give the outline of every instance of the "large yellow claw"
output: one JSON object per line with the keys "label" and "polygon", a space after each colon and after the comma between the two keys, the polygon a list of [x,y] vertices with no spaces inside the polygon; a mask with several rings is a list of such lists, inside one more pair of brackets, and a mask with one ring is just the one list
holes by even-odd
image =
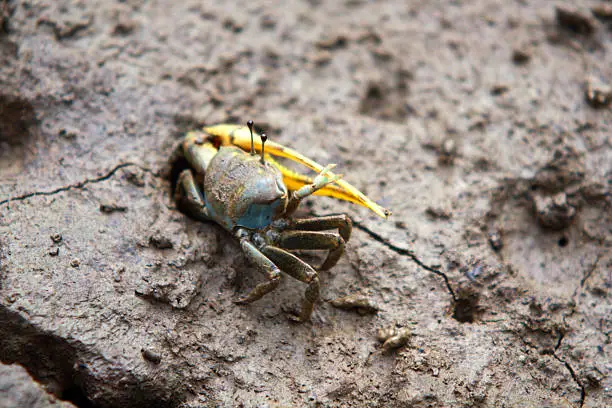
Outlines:
{"label": "large yellow claw", "polygon": [[[294,191],[313,182],[311,177],[294,171],[275,161],[271,156],[282,157],[303,165],[316,172],[321,172],[325,167],[292,149],[268,140],[265,145],[266,151],[266,160],[276,166],[283,175],[283,179],[288,189]],[[340,179],[318,190],[313,194],[333,197],[338,199],[355,203],[368,208],[381,217],[386,218],[392,213],[374,202],[345,180]],[[222,124],[204,128],[205,132],[212,136],[222,145],[235,145],[248,152],[251,147],[251,136],[248,128],[240,125]],[[255,151],[261,152],[262,144],[260,138],[256,137],[254,141]]]}

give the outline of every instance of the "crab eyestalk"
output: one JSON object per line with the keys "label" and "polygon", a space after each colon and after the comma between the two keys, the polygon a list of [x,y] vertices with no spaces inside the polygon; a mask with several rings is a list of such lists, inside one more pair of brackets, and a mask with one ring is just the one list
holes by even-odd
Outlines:
{"label": "crab eyestalk", "polygon": [[262,164],[265,164],[264,155],[265,142],[267,141],[267,135],[264,133],[262,133],[260,137],[261,137],[262,144],[261,155],[261,160],[260,160]]}
{"label": "crab eyestalk", "polygon": [[247,123],[248,128],[249,128],[251,139],[251,148],[250,153],[251,155],[255,155],[254,141],[253,134],[253,129],[254,123],[252,120],[248,120]]}

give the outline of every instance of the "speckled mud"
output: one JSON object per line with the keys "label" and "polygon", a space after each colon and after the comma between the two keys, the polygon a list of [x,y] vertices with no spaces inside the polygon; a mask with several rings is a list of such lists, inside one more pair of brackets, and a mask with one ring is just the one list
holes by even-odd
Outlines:
{"label": "speckled mud", "polygon": [[[612,29],[607,1],[583,1],[578,9],[569,1],[318,1],[137,1],[0,0],[0,361],[20,365],[51,394],[82,407],[302,407],[604,407],[612,398],[612,172],[612,111],[607,99],[612,77]],[[185,131],[206,124],[252,119],[273,138],[323,163],[337,163],[345,178],[394,213],[389,220],[381,220],[362,208],[325,198],[309,199],[302,214],[349,213],[357,225],[344,257],[330,272],[321,274],[322,297],[309,324],[291,324],[285,314],[300,304],[305,285],[286,278],[278,289],[252,305],[236,306],[232,301],[262,280],[230,236],[216,225],[195,222],[177,211],[171,198],[167,159]],[[334,307],[330,301],[347,296],[374,307],[366,314]],[[382,346],[394,334],[402,339]]]}

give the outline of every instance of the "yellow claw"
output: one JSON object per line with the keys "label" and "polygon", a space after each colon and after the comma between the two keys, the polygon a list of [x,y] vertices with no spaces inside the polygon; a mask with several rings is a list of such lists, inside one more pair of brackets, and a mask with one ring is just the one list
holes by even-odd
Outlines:
{"label": "yellow claw", "polygon": [[[266,160],[278,168],[283,175],[283,179],[288,189],[294,191],[313,182],[311,177],[294,171],[282,165],[270,156],[282,157],[303,165],[316,172],[321,172],[325,167],[306,157],[292,149],[269,140],[265,143],[266,155]],[[348,182],[340,179],[318,190],[314,194],[332,197],[338,199],[355,203],[368,208],[381,217],[386,218],[392,213],[371,200]],[[221,145],[235,145],[248,152],[251,147],[251,137],[248,128],[240,125],[222,124],[204,128],[205,132],[216,138]],[[260,138],[256,137],[254,141],[255,150],[260,153],[262,144]]]}

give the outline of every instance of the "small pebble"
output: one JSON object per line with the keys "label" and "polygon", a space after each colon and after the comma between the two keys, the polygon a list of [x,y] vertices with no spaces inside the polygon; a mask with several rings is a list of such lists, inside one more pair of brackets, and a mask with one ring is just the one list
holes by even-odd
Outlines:
{"label": "small pebble", "polygon": [[449,166],[453,164],[456,157],[458,153],[457,150],[457,144],[453,138],[449,137],[443,141],[439,147],[438,152],[438,162],[440,165]]}
{"label": "small pebble", "polygon": [[159,364],[162,360],[162,356],[158,353],[150,349],[148,349],[142,348],[141,351],[143,358],[155,364]]}
{"label": "small pebble", "polygon": [[58,136],[68,139],[76,139],[78,135],[78,131],[74,129],[61,128],[58,132]]}
{"label": "small pebble", "polygon": [[115,268],[113,272],[113,278],[115,282],[121,282],[123,273],[125,272],[125,268],[124,266],[120,266],[120,267]]}
{"label": "small pebble", "polygon": [[153,246],[158,249],[171,249],[173,248],[173,244],[172,242],[169,238],[159,234],[155,234],[149,238],[149,243]]}
{"label": "small pebble", "polygon": [[316,46],[320,49],[329,50],[337,49],[346,47],[348,43],[348,37],[343,34],[328,36],[316,42]]}
{"label": "small pebble", "polygon": [[503,247],[503,243],[502,236],[500,231],[496,229],[489,231],[488,236],[489,242],[491,246],[496,252],[502,249]]}
{"label": "small pebble", "polygon": [[512,61],[517,65],[523,65],[529,62],[531,58],[531,55],[527,50],[523,49],[518,49],[518,48],[513,50],[512,57]]}
{"label": "small pebble", "polygon": [[408,341],[412,334],[408,328],[401,328],[390,327],[386,328],[383,328],[378,331],[378,340],[383,343],[382,347],[385,352],[388,352],[394,349],[404,346]]}
{"label": "small pebble", "polygon": [[369,298],[361,294],[354,294],[346,296],[335,299],[330,302],[334,307],[347,310],[355,310],[361,314],[373,314],[379,312],[379,307]]}
{"label": "small pebble", "polygon": [[586,87],[585,92],[585,97],[587,102],[591,107],[596,108],[601,108],[606,107],[611,104],[612,100],[612,86],[611,86],[596,78],[591,77],[587,79]]}
{"label": "small pebble", "polygon": [[548,228],[555,230],[560,230],[565,228],[571,224],[576,214],[576,208],[569,204],[565,193],[559,193],[553,196],[535,194],[533,197],[533,204],[537,219],[542,226]]}
{"label": "small pebble", "polygon": [[124,212],[127,211],[127,207],[118,204],[113,202],[107,202],[105,203],[101,203],[99,208],[101,212],[106,213],[120,212]]}
{"label": "small pebble", "polygon": [[74,268],[78,268],[80,265],[80,260],[77,258],[75,258],[70,261],[70,266]]}
{"label": "small pebble", "polygon": [[501,95],[509,91],[509,87],[507,85],[503,84],[496,84],[491,88],[490,92],[492,96],[493,95],[496,96]]}

